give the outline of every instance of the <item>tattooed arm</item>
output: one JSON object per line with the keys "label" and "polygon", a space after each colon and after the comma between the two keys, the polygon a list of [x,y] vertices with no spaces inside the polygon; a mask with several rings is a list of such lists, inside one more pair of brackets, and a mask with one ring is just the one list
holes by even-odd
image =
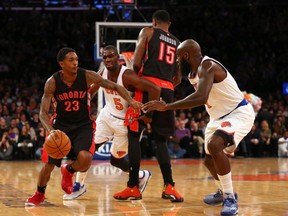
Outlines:
{"label": "tattooed arm", "polygon": [[52,98],[55,91],[55,81],[53,77],[52,76],[46,81],[44,89],[44,93],[41,100],[40,111],[39,117],[43,126],[49,133],[54,130],[50,122],[49,116],[49,112],[51,101]]}

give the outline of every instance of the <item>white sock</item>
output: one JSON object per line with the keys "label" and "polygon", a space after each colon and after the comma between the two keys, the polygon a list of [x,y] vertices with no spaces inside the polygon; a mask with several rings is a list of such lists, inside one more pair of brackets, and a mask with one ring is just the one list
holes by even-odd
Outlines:
{"label": "white sock", "polygon": [[228,174],[222,176],[218,175],[219,179],[220,180],[223,192],[224,197],[226,193],[232,194],[234,198],[234,194],[232,182],[232,176],[230,171]]}
{"label": "white sock", "polygon": [[144,171],[143,170],[139,170],[139,179],[143,178],[144,176]]}
{"label": "white sock", "polygon": [[222,188],[220,180],[216,180],[215,178],[214,182],[217,188],[221,190],[222,192]]}
{"label": "white sock", "polygon": [[75,181],[79,183],[80,183],[81,186],[83,186],[85,182],[85,181],[88,171],[84,172],[77,172],[76,176],[76,180]]}

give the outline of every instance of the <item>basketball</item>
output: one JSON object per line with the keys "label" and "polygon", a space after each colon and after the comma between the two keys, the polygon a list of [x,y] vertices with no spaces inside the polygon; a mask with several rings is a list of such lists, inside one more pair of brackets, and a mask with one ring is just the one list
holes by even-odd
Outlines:
{"label": "basketball", "polygon": [[48,155],[53,158],[56,159],[60,159],[66,156],[69,152],[71,148],[71,142],[68,136],[63,132],[59,130],[56,130],[56,131],[48,135],[45,140],[44,144],[44,148]]}

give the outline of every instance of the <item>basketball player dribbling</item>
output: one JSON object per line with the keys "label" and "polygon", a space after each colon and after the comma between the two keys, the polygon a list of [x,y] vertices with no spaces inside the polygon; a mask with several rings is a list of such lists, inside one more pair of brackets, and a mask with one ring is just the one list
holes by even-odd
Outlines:
{"label": "basketball player dribbling", "polygon": [[[40,119],[42,124],[48,133],[54,133],[56,129],[61,130],[67,134],[71,141],[73,153],[76,155],[76,160],[69,164],[61,164],[62,159],[55,159],[48,157],[38,176],[37,190],[33,196],[28,198],[25,203],[26,206],[35,206],[41,204],[45,199],[45,191],[52,172],[55,166],[61,167],[62,179],[61,185],[63,190],[68,194],[72,194],[73,184],[72,175],[77,171],[84,172],[89,169],[95,151],[95,147],[93,138],[95,129],[94,122],[90,117],[91,84],[105,88],[119,93],[128,103],[131,106],[140,111],[141,104],[132,99],[130,95],[125,88],[115,83],[103,78],[95,72],[84,69],[78,68],[78,57],[74,49],[65,47],[60,50],[57,55],[57,60],[62,70],[55,73],[46,81],[40,107]],[[52,102],[54,113],[51,122],[49,116],[49,110]]]}

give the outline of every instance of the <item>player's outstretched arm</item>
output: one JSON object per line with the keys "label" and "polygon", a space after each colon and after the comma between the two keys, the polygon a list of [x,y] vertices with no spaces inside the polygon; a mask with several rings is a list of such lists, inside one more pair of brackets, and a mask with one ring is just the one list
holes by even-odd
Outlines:
{"label": "player's outstretched arm", "polygon": [[94,84],[102,87],[108,89],[113,90],[118,92],[121,97],[128,101],[129,105],[137,110],[140,110],[142,104],[136,101],[132,98],[127,90],[123,87],[107,79],[102,78],[99,74],[93,71],[87,71],[86,76],[86,77],[88,81],[88,85]]}

